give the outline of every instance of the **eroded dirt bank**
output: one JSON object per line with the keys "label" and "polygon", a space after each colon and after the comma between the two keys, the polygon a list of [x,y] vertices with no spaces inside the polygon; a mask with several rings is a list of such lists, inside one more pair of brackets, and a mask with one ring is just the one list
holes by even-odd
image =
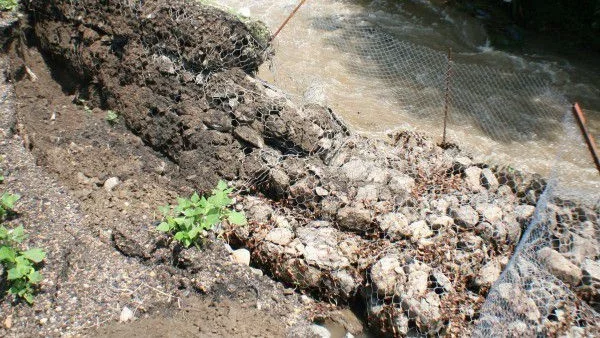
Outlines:
{"label": "eroded dirt bank", "polygon": [[[30,28],[25,27],[28,39],[15,40],[10,50],[19,99],[28,104],[18,114],[20,135],[41,164],[69,187],[92,222],[86,229],[132,261],[164,272],[165,279],[179,288],[244,299],[251,295],[280,315],[301,307],[297,294],[269,300],[269,292],[253,291],[254,280],[270,281],[230,264],[225,249],[182,250],[152,230],[155,207],[180,195],[213,187],[219,177],[232,181],[239,189],[238,205],[250,218],[250,226],[225,230],[230,244],[251,249],[253,264],[275,278],[319,298],[343,304],[358,302],[368,311],[369,323],[381,333],[404,335],[412,333],[459,335],[472,329],[485,296],[503,268],[534,211],[537,198],[545,185],[544,180],[474,162],[455,148],[443,149],[415,133],[399,133],[388,142],[350,135],[347,127],[329,110],[315,105],[300,107],[287,99],[284,94],[250,76],[264,59],[264,43],[255,29],[250,29],[229,14],[195,3],[183,1],[154,1],[139,7],[98,1],[37,1],[27,4]],[[582,228],[581,234],[597,232],[597,209],[555,207],[554,216],[559,223]],[[586,257],[599,257],[596,239],[592,234],[575,242],[568,257],[581,267]],[[570,331],[570,324],[541,312],[526,319],[545,328],[547,333]],[[103,120],[107,108],[118,112],[123,122],[112,128]],[[511,335],[532,334],[535,325],[510,325]],[[576,274],[566,277],[574,290],[591,288]],[[61,88],[51,80],[35,47],[39,47]],[[108,177],[118,177],[121,184],[110,191],[102,186]],[[577,304],[557,303],[554,307],[573,312]],[[31,78],[25,67],[37,73],[45,87]],[[594,307],[594,286],[586,300]],[[525,293],[516,302],[532,304]],[[595,323],[586,323],[585,328],[593,330]],[[52,95],[63,90],[68,96]]]}

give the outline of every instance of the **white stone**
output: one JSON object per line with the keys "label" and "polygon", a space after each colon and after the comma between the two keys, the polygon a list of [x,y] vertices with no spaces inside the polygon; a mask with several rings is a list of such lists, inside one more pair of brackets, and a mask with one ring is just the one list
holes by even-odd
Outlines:
{"label": "white stone", "polygon": [[321,338],[330,338],[331,336],[331,334],[328,329],[322,326],[315,324],[314,324],[310,326],[311,333],[313,333],[316,337]]}
{"label": "white stone", "polygon": [[398,293],[397,291],[401,292],[406,281],[406,275],[400,264],[400,262],[396,256],[385,256],[371,267],[371,278],[378,294],[382,296],[389,296]]}
{"label": "white stone", "polygon": [[358,188],[357,194],[355,198],[356,201],[373,203],[378,201],[378,191],[377,186],[373,185],[365,185],[367,186],[362,186]]}
{"label": "white stone", "polygon": [[477,275],[474,282],[476,286],[481,287],[491,287],[493,284],[499,277],[502,271],[500,263],[495,258],[483,266]]}
{"label": "white stone", "polygon": [[477,210],[482,216],[484,220],[488,222],[493,224],[501,220],[503,215],[502,209],[498,206],[493,204],[487,203],[482,203],[477,205]]}
{"label": "white stone", "polygon": [[454,224],[454,219],[448,216],[442,216],[435,218],[432,222],[432,229],[437,230],[443,228],[448,228]]}
{"label": "white stone", "polygon": [[420,240],[418,239],[426,238],[430,237],[434,235],[434,233],[428,225],[426,221],[422,220],[411,223],[409,226],[411,233],[411,240],[416,241]]}
{"label": "white stone", "polygon": [[289,229],[284,227],[279,227],[281,228],[275,228],[270,231],[267,235],[265,239],[275,244],[281,245],[283,246],[289,244],[292,240],[294,236],[293,232]]}
{"label": "white stone", "polygon": [[550,248],[546,247],[538,251],[537,256],[540,261],[544,264],[553,275],[564,282],[572,286],[576,286],[582,281],[582,273],[581,269],[572,263],[558,252]]}
{"label": "white stone", "polygon": [[482,172],[481,168],[474,166],[468,167],[470,168],[465,169],[465,178],[464,180],[466,185],[468,189],[472,191],[477,192],[484,190],[484,187],[481,185],[480,178]]}
{"label": "white stone", "polygon": [[117,186],[120,184],[120,181],[118,177],[110,177],[112,178],[108,178],[104,183],[104,189],[107,191],[111,191]]}
{"label": "white stone", "polygon": [[250,252],[246,249],[239,249],[232,252],[232,260],[237,263],[240,264],[244,265],[249,266],[250,262]]}
{"label": "white stone", "polygon": [[484,168],[481,172],[481,177],[480,179],[483,186],[491,191],[495,191],[497,190],[499,186],[499,182],[497,178],[493,172],[488,168]]}
{"label": "white stone", "polygon": [[392,192],[397,193],[404,192],[408,193],[412,192],[415,186],[415,180],[412,178],[408,176],[395,176],[390,179],[388,186]]}
{"label": "white stone", "polygon": [[134,319],[134,315],[133,311],[126,306],[124,306],[120,314],[120,322],[126,322]]}

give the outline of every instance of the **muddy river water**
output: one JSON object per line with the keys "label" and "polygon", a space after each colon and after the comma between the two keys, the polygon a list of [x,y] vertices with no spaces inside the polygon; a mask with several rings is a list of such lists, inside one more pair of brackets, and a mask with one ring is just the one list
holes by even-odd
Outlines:
{"label": "muddy river water", "polygon": [[[535,43],[516,54],[498,50],[490,46],[489,37],[480,20],[464,13],[425,0],[389,1],[362,1],[308,0],[274,42],[274,58],[260,69],[259,77],[278,86],[300,101],[316,102],[328,105],[357,131],[374,136],[383,136],[391,130],[404,129],[416,130],[442,141],[444,106],[449,106],[448,140],[471,152],[478,159],[493,163],[508,163],[523,170],[558,178],[562,187],[576,194],[596,199],[600,190],[599,176],[573,124],[569,123],[565,134],[563,118],[571,102],[578,101],[585,107],[590,129],[598,140],[600,131],[600,61],[588,56],[564,57],[543,49],[543,43]],[[234,12],[262,20],[274,31],[297,4],[298,0],[221,0],[218,5],[230,7]],[[452,64],[448,64],[447,55],[451,49]]]}

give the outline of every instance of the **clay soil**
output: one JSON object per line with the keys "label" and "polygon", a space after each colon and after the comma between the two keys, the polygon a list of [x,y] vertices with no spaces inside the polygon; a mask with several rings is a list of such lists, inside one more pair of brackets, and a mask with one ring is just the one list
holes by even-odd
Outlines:
{"label": "clay soil", "polygon": [[[32,307],[22,303],[11,304],[7,296],[0,304],[0,336],[31,336],[86,335],[106,337],[255,336],[282,336],[289,328],[302,322],[303,305],[299,301],[299,295],[262,275],[259,271],[233,263],[224,243],[218,240],[205,247],[197,258],[206,262],[197,264],[194,279],[165,259],[164,264],[149,263],[143,259],[127,257],[118,246],[132,245],[145,256],[143,242],[156,224],[158,206],[174,202],[175,196],[188,195],[193,191],[184,179],[179,179],[178,167],[167,158],[153,151],[127,129],[119,119],[113,125],[106,120],[107,111],[89,108],[73,89],[57,84],[57,78],[65,84],[64,74],[51,73],[46,60],[36,49],[23,46],[19,50],[24,63],[10,66],[5,59],[2,65],[12,83],[3,83],[3,138],[0,148],[5,159],[1,166],[7,178],[2,189],[23,195],[17,206],[18,217],[10,222],[24,224],[30,235],[27,245],[44,247],[48,254],[42,271],[45,279]],[[132,322],[117,324],[123,307],[130,308],[138,319]],[[117,243],[123,231],[136,233],[139,243]],[[119,185],[109,191],[103,184],[111,177],[119,178]],[[14,70],[23,66],[29,69],[24,74]]]}

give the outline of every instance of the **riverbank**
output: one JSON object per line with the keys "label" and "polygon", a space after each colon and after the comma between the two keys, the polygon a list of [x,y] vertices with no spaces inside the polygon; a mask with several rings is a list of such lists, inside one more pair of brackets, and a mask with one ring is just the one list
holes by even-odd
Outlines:
{"label": "riverbank", "polygon": [[[314,299],[354,307],[379,334],[405,335],[410,332],[453,335],[473,330],[486,295],[506,264],[535,212],[535,206],[547,183],[541,178],[477,162],[455,147],[443,148],[415,132],[391,134],[388,141],[368,139],[354,134],[330,109],[314,104],[298,107],[283,92],[252,77],[264,59],[263,47],[253,33],[232,15],[212,8],[183,1],[156,1],[139,8],[85,1],[30,2],[25,9],[33,14],[22,28],[26,39],[15,39],[10,46],[11,73],[20,105],[16,106],[17,132],[37,162],[75,197],[91,224],[82,230],[103,242],[119,257],[156,271],[156,280],[174,287],[163,293],[205,293],[211,298],[249,301],[253,309],[283,318],[285,331],[306,319],[327,317],[329,306]],[[222,229],[230,246],[249,250],[252,269],[232,264],[225,246],[217,239],[208,248],[181,250],[153,230],[156,208],[192,191],[208,191],[220,177],[230,180],[237,189],[236,207],[247,212],[249,226]],[[527,334],[533,329],[569,331],[574,324],[562,317],[547,323],[544,311],[528,319],[537,326],[514,326],[514,334]],[[577,214],[577,220],[597,218],[598,211],[589,207],[560,205],[554,212],[555,221]],[[584,258],[599,256],[593,234],[572,245]],[[589,285],[577,274],[568,276],[574,292]],[[108,110],[118,113],[119,122],[113,128],[105,119]],[[565,311],[582,311],[576,303],[562,305]],[[261,273],[299,291],[291,293]],[[524,292],[519,300],[529,305],[533,300]],[[590,226],[584,222],[572,221],[571,228]],[[345,321],[347,331],[357,334],[359,330]],[[117,177],[117,186],[106,187],[107,180]],[[49,259],[58,255],[49,249]]]}

